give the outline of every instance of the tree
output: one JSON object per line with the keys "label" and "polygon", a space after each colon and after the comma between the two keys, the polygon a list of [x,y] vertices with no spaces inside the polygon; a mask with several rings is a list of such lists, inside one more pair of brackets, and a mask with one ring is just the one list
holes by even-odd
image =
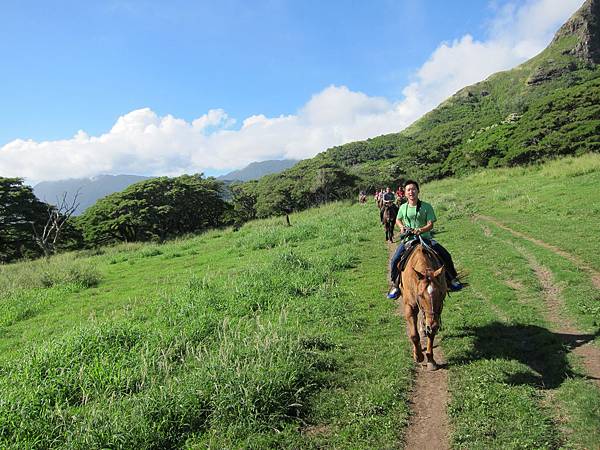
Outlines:
{"label": "tree", "polygon": [[284,179],[272,186],[262,185],[268,188],[266,192],[264,190],[259,193],[256,204],[256,212],[257,216],[262,218],[274,215],[286,215],[288,224],[289,222],[289,214],[295,209],[296,203],[293,196],[294,194],[294,185],[292,181]]}
{"label": "tree", "polygon": [[315,204],[320,204],[339,199],[350,197],[355,190],[356,186],[357,177],[348,173],[338,165],[333,163],[324,163],[316,171],[311,188]]}
{"label": "tree", "polygon": [[31,223],[36,244],[38,245],[46,257],[54,253],[59,243],[59,238],[64,230],[69,220],[79,205],[78,201],[79,191],[77,191],[73,197],[71,202],[67,202],[67,195],[66,191],[58,202],[56,206],[47,204],[47,219],[43,228],[37,227],[35,221]]}
{"label": "tree", "polygon": [[41,253],[40,249],[36,243],[32,230],[32,226],[43,227],[46,221],[48,206],[36,198],[31,187],[23,185],[23,178],[10,178],[0,177],[0,262],[9,262],[26,257],[38,257]]}
{"label": "tree", "polygon": [[232,195],[232,199],[233,211],[232,210],[234,228],[238,229],[246,222],[256,218],[256,193],[253,191],[256,184],[255,180],[245,183],[232,184],[229,188]]}
{"label": "tree", "polygon": [[121,192],[112,194],[100,200],[79,217],[77,222],[83,231],[86,243],[94,245],[120,241],[143,241],[156,240],[161,241],[169,237],[219,226],[223,224],[225,212],[230,208],[222,198],[223,183],[213,178],[206,179],[200,175],[185,175],[173,178],[165,177],[154,178],[133,184]]}

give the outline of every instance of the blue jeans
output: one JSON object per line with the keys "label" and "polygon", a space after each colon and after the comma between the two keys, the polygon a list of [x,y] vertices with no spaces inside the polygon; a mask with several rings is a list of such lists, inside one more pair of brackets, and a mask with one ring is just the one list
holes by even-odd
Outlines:
{"label": "blue jeans", "polygon": [[392,283],[396,283],[399,274],[398,273],[398,264],[405,249],[405,247],[404,243],[400,243],[397,248],[392,258],[391,263],[391,277]]}

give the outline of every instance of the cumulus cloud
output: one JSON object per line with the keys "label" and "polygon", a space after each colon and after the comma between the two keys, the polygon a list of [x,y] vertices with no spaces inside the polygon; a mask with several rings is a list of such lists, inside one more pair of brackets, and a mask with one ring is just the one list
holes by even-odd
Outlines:
{"label": "cumulus cloud", "polygon": [[96,175],[102,173],[164,174],[171,175],[209,170],[224,171],[242,167],[253,161],[281,158],[306,158],[335,145],[401,130],[461,88],[481,80],[495,72],[513,67],[538,53],[548,44],[557,28],[582,4],[582,0],[531,0],[524,3],[508,2],[497,8],[494,19],[488,24],[489,33],[485,40],[478,41],[469,34],[450,42],[442,42],[415,74],[412,82],[403,89],[403,98],[396,101],[352,91],[344,86],[329,86],[313,96],[295,114],[273,117],[257,114],[243,119],[236,129],[236,120],[221,109],[214,109],[190,122],[168,115],[161,117],[147,107],[121,115],[110,131],[98,136],[90,136],[82,130],[69,139],[50,141],[15,140],[0,148],[0,173],[4,176],[21,176],[30,182]]}

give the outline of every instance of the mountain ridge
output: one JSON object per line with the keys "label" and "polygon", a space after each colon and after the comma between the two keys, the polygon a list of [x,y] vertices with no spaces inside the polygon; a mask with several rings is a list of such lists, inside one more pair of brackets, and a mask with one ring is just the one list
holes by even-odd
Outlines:
{"label": "mountain ridge", "polygon": [[[98,200],[110,194],[124,190],[132,184],[152,178],[147,176],[121,174],[117,175],[100,174],[87,178],[74,178],[52,181],[42,181],[33,186],[34,193],[39,199],[47,203],[54,204],[59,203],[65,194],[68,203],[72,203],[76,194],[78,193],[77,201],[79,205],[73,215],[79,215]],[[249,181],[258,179],[265,175],[279,172],[295,165],[299,160],[268,160],[251,163],[242,169],[234,171],[216,178],[227,183],[238,181]]]}
{"label": "mountain ridge", "polygon": [[253,162],[241,169],[233,171],[221,176],[217,177],[218,180],[227,181],[249,181],[258,179],[266,175],[280,172],[293,166],[300,161],[299,160],[289,159],[283,159],[281,160],[269,160]]}
{"label": "mountain ridge", "polygon": [[568,36],[576,36],[579,42],[570,51],[571,54],[580,58],[590,63],[596,64],[600,63],[600,0],[588,0],[580,8],[556,33],[551,45],[556,41]]}
{"label": "mountain ridge", "polygon": [[38,198],[43,201],[51,204],[55,204],[65,195],[68,203],[72,203],[76,194],[78,193],[77,201],[79,205],[73,214],[79,215],[87,208],[95,203],[98,199],[106,196],[114,192],[120,191],[126,188],[130,185],[151,178],[150,177],[135,175],[111,175],[103,174],[88,178],[75,178],[53,181],[43,181],[37,184],[33,187],[33,191]]}

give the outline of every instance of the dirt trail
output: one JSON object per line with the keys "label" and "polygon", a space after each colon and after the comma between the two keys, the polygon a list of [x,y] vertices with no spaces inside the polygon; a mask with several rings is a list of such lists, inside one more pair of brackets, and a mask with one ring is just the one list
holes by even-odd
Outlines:
{"label": "dirt trail", "polygon": [[450,449],[449,440],[447,411],[448,395],[448,387],[446,362],[440,348],[436,345],[435,350],[436,362],[441,366],[437,371],[429,372],[421,365],[417,370],[411,403],[411,418],[406,435],[406,450],[445,450]]}
{"label": "dirt trail", "polygon": [[565,309],[561,296],[562,294],[560,287],[554,283],[552,272],[537,261],[534,256],[529,253],[524,249],[516,247],[527,259],[531,268],[533,269],[543,290],[546,308],[545,313],[545,318],[551,325],[551,331],[558,334],[564,345],[571,351],[580,357],[587,374],[600,388],[600,349],[591,343],[591,337],[582,333],[575,325],[572,320],[567,317],[562,313]]}
{"label": "dirt trail", "polygon": [[[554,282],[552,272],[537,261],[535,257],[521,246],[515,246],[516,250],[520,252],[527,260],[529,265],[535,273],[543,292],[544,302],[544,316],[551,326],[551,331],[557,334],[567,349],[579,356],[589,378],[594,381],[600,387],[600,349],[592,344],[593,336],[581,332],[570,318],[563,314],[566,310],[562,297],[562,292],[560,286]],[[490,222],[514,235],[534,243],[555,253],[573,262],[576,266],[590,274],[593,284],[600,289],[600,274],[577,257],[540,240],[531,237],[512,229],[491,217],[485,216],[476,216],[476,219],[481,219]],[[485,236],[489,237],[493,234],[485,225],[481,224]]]}
{"label": "dirt trail", "polygon": [[[440,368],[433,372],[427,371],[423,365],[419,365],[416,370],[411,403],[411,418],[406,434],[406,450],[446,450],[450,449],[449,439],[447,409],[448,397],[448,374],[444,355],[440,347],[436,344],[434,352],[435,358]],[[401,297],[397,301],[397,314],[403,317],[403,306]],[[390,260],[396,247],[394,244],[388,244],[388,249],[390,253]],[[388,280],[389,278],[389,263],[388,265]]]}
{"label": "dirt trail", "polygon": [[483,215],[476,215],[474,219],[478,219],[490,222],[514,235],[529,241],[549,250],[569,260],[576,266],[590,275],[592,282],[596,288],[600,289],[600,273],[591,267],[585,262],[578,257],[567,252],[553,245],[527,235],[521,232],[512,229],[496,219],[492,217]]}

